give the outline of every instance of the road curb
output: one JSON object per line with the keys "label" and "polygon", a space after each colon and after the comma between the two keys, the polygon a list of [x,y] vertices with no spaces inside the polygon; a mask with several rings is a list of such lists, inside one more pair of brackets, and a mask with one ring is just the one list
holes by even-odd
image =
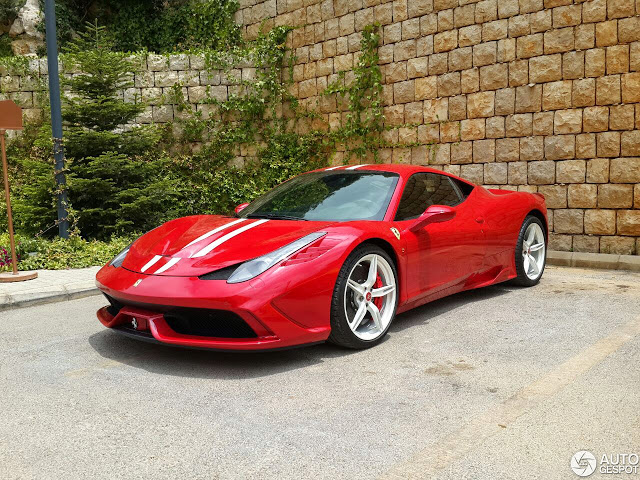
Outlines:
{"label": "road curb", "polygon": [[74,285],[72,286],[64,286],[37,292],[28,292],[11,295],[7,294],[0,297],[0,311],[2,311],[39,305],[83,298],[100,294],[100,292],[93,283],[81,286]]}
{"label": "road curb", "polygon": [[548,251],[547,256],[547,263],[550,265],[598,269],[621,270],[640,272],[640,256],[576,252]]}

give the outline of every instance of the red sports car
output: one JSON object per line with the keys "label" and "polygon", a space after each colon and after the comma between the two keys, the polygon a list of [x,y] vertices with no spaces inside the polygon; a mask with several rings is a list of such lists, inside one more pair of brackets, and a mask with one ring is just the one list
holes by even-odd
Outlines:
{"label": "red sports car", "polygon": [[296,176],[249,204],[239,205],[234,216],[201,215],[175,219],[143,235],[98,272],[97,284],[110,303],[98,311],[98,318],[105,326],[131,337],[167,344],[225,350],[254,350],[275,349],[327,341],[350,348],[368,348],[382,341],[396,314],[453,293],[510,280],[529,287],[539,282],[545,266],[548,230],[544,197],[539,194],[488,189],[432,168],[404,165],[361,165],[327,168]]}

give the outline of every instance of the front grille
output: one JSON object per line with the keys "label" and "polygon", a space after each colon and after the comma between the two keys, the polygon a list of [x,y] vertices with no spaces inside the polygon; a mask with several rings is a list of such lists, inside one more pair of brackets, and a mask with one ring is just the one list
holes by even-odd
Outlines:
{"label": "front grille", "polygon": [[172,330],[180,334],[198,336],[226,338],[257,338],[256,334],[246,322],[239,316],[232,312],[221,310],[186,308],[177,308],[169,311],[164,314],[164,318]]}

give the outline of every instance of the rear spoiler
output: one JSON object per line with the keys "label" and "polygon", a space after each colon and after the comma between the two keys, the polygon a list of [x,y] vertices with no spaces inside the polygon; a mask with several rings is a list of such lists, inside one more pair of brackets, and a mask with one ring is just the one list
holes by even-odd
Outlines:
{"label": "rear spoiler", "polygon": [[536,192],[532,194],[537,196],[544,201],[545,201],[545,196],[543,194]]}

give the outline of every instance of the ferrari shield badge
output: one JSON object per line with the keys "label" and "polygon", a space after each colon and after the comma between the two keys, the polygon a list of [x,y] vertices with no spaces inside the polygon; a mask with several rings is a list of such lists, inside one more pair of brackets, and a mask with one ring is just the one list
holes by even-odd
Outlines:
{"label": "ferrari shield badge", "polygon": [[390,229],[397,239],[400,240],[400,234],[399,230],[394,227],[391,227]]}

